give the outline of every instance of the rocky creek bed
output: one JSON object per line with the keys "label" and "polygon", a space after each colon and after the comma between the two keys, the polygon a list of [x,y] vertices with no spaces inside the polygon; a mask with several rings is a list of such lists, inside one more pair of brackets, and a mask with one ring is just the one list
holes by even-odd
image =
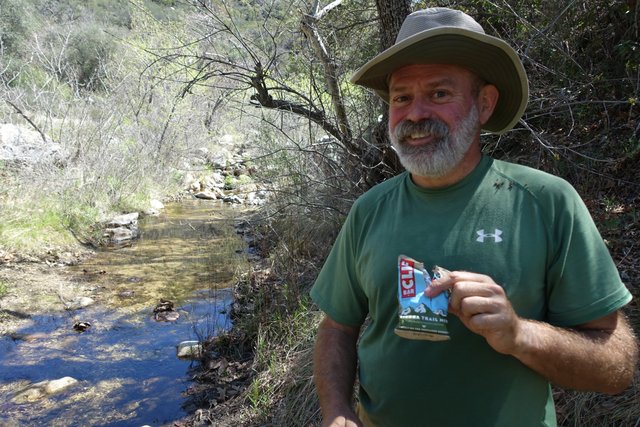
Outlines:
{"label": "rocky creek bed", "polygon": [[[116,251],[58,254],[37,262],[19,262],[8,254],[0,254],[0,280],[8,288],[0,303],[0,425],[166,425],[186,416],[196,409],[191,398],[193,370],[199,364],[189,357],[191,352],[200,352],[199,347],[181,346],[185,357],[178,357],[178,345],[184,341],[197,341],[231,326],[228,314],[232,298],[230,289],[237,269],[247,268],[246,243],[237,234],[233,222],[239,211],[219,201],[193,199],[167,208],[167,213],[142,222],[142,238],[133,245]],[[170,318],[161,318],[168,311],[160,309],[163,301],[171,301]],[[182,230],[176,236],[172,230]]]}

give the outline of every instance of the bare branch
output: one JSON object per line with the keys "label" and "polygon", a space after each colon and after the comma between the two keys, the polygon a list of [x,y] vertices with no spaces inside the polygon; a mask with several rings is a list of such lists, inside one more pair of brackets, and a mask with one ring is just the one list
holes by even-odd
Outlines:
{"label": "bare branch", "polygon": [[323,65],[325,79],[328,91],[331,99],[338,123],[338,127],[341,134],[339,138],[342,142],[350,143],[352,137],[352,133],[349,124],[346,111],[337,76],[338,76],[337,70],[334,62],[317,28],[317,21],[332,9],[340,5],[341,0],[336,0],[325,8],[313,15],[304,15],[301,23],[302,31],[307,37],[316,55]]}
{"label": "bare branch", "polygon": [[47,143],[49,142],[46,137],[42,130],[17,106],[9,100],[5,100],[6,103],[10,106],[21,116],[39,133],[43,141],[43,142]]}

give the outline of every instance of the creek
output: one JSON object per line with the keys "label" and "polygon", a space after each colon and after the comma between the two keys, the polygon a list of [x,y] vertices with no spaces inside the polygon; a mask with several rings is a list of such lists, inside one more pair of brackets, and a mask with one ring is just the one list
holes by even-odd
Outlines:
{"label": "creek", "polygon": [[[141,237],[131,247],[101,251],[81,265],[68,268],[72,279],[88,284],[94,304],[85,308],[32,317],[29,324],[12,337],[0,337],[0,378],[4,384],[0,389],[0,425],[99,426],[154,426],[171,424],[191,412],[188,397],[192,370],[199,362],[177,358],[176,347],[180,342],[215,335],[231,326],[228,313],[232,302],[231,288],[237,270],[248,268],[243,240],[234,231],[234,220],[240,213],[237,209],[211,201],[189,200],[167,206],[160,216],[143,218],[140,223]],[[21,401],[15,399],[21,389],[42,381],[54,380],[70,376],[79,382],[60,393]],[[179,318],[171,322],[155,321],[154,309],[162,299],[172,301]],[[86,321],[92,325],[83,332],[74,331],[73,324]]]}

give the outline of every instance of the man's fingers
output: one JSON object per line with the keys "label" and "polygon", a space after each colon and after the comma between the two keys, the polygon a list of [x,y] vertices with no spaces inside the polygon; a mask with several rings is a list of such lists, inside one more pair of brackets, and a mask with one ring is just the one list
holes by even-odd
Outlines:
{"label": "man's fingers", "polygon": [[454,284],[455,283],[453,279],[448,279],[450,280],[440,282],[432,281],[430,285],[425,289],[425,296],[432,298],[449,289],[452,289]]}

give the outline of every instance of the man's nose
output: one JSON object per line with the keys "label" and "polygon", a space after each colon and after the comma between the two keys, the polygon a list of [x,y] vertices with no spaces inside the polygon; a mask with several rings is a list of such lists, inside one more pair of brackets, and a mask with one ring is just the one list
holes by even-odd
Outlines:
{"label": "man's nose", "polygon": [[433,114],[433,105],[427,100],[421,97],[417,97],[413,99],[413,100],[407,111],[406,119],[414,122],[418,122],[422,120],[432,118]]}

